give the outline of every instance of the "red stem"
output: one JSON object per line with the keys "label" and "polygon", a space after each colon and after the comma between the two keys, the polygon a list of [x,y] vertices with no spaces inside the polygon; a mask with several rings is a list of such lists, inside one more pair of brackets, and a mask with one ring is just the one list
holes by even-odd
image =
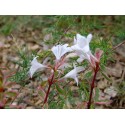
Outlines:
{"label": "red stem", "polygon": [[96,64],[96,68],[94,73],[93,80],[92,80],[90,93],[88,105],[87,104],[87,109],[90,109],[91,105],[91,102],[93,93],[94,85],[97,73],[99,69],[99,64]]}
{"label": "red stem", "polygon": [[53,84],[54,73],[53,72],[50,82],[48,79],[49,85],[48,89],[46,95],[46,96],[44,100],[44,104],[47,102],[48,96],[50,92],[51,85]]}
{"label": "red stem", "polygon": [[52,84],[49,84],[48,90],[47,91],[46,96],[44,100],[44,105],[47,101],[50,90]]}

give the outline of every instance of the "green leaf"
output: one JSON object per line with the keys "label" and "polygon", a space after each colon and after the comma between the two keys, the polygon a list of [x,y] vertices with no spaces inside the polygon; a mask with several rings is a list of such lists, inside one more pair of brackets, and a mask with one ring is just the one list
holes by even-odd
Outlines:
{"label": "green leaf", "polygon": [[94,100],[97,102],[99,98],[99,89],[97,88],[95,88],[95,95]]}
{"label": "green leaf", "polygon": [[100,70],[102,75],[109,81],[113,81],[101,70]]}
{"label": "green leaf", "polygon": [[45,58],[51,56],[53,56],[53,54],[51,50],[45,50],[43,51],[37,55],[41,58]]}
{"label": "green leaf", "polygon": [[92,75],[92,71],[90,71],[85,74],[85,78],[90,79]]}
{"label": "green leaf", "polygon": [[65,95],[65,91],[61,88],[60,88],[58,84],[54,84],[56,85],[56,88],[57,90],[60,94]]}

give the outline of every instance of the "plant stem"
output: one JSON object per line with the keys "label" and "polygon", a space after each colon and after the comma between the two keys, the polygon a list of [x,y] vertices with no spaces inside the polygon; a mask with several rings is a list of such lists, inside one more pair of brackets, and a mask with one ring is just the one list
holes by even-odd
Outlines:
{"label": "plant stem", "polygon": [[47,101],[50,90],[52,84],[49,84],[48,90],[47,91],[46,96],[44,100],[44,105]]}
{"label": "plant stem", "polygon": [[87,109],[90,109],[91,105],[91,102],[93,93],[94,85],[97,73],[99,69],[99,64],[96,64],[96,68],[94,72],[93,80],[92,80],[90,93],[89,100],[87,107]]}
{"label": "plant stem", "polygon": [[47,91],[46,96],[44,100],[44,104],[47,102],[48,96],[50,92],[51,85],[53,84],[54,74],[53,72],[51,79],[51,81],[49,81],[49,86]]}

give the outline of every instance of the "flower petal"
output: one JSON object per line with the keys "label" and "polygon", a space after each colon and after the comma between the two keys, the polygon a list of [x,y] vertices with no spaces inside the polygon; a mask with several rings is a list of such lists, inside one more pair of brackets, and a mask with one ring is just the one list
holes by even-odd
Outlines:
{"label": "flower petal", "polygon": [[81,66],[77,67],[76,68],[76,72],[78,73],[84,70],[85,70],[85,68]]}
{"label": "flower petal", "polygon": [[74,69],[72,70],[63,77],[68,78],[74,78],[75,75],[76,77],[76,70]]}
{"label": "flower petal", "polygon": [[29,71],[30,76],[32,79],[33,74],[38,71],[40,70],[44,70],[43,69],[48,67],[46,66],[41,64],[37,61],[37,57],[36,57],[32,60],[31,65],[31,67]]}
{"label": "flower petal", "polygon": [[76,82],[78,87],[78,78],[76,77],[74,79]]}
{"label": "flower petal", "polygon": [[57,60],[61,57],[59,57],[58,49],[59,51],[59,46],[57,46],[59,45],[55,46],[51,49],[54,54],[55,55]]}
{"label": "flower petal", "polygon": [[92,34],[89,34],[87,37],[87,41],[89,44],[92,38]]}
{"label": "flower petal", "polygon": [[55,46],[51,49],[54,54],[55,55],[57,60],[60,60],[62,56],[68,52],[72,51],[72,50],[69,46],[68,48],[68,44],[63,44],[65,45],[57,45]]}
{"label": "flower petal", "polygon": [[84,70],[84,67],[79,66],[81,67],[76,67],[75,64],[73,64],[74,68],[73,70],[72,70],[63,77],[66,78],[71,78],[75,80],[78,86],[78,82],[77,73],[78,73]]}
{"label": "flower petal", "polygon": [[80,63],[85,59],[81,58],[78,58],[77,61],[79,63]]}
{"label": "flower petal", "polygon": [[83,36],[79,34],[76,35],[77,41],[77,43],[80,48],[83,48],[85,45],[86,47],[87,41],[86,37]]}
{"label": "flower petal", "polygon": [[74,50],[76,54],[80,57],[80,58],[76,61],[81,62],[85,59],[88,59],[86,60],[90,61],[90,56],[92,55],[90,49],[89,44],[92,38],[92,34],[90,34],[86,37],[83,36],[79,34],[77,34],[76,36],[76,40],[75,38],[74,41],[75,45],[71,46],[71,49]]}

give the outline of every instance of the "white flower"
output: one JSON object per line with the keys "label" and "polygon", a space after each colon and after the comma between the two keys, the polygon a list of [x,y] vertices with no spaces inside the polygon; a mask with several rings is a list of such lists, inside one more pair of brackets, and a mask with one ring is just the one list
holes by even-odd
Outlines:
{"label": "white flower", "polygon": [[90,51],[90,49],[89,44],[92,38],[92,34],[90,34],[86,37],[83,36],[79,34],[78,35],[77,33],[76,38],[74,38],[74,42],[75,46],[76,49],[81,50],[85,53]]}
{"label": "white flower", "polygon": [[77,34],[75,39],[74,37],[74,44],[76,44],[72,46],[71,49],[75,51],[78,56],[81,57],[76,61],[80,62],[84,60],[85,59],[91,60],[90,59],[90,55],[92,55],[90,49],[89,44],[92,38],[92,34],[90,34],[86,37],[83,36],[79,34]]}
{"label": "white flower", "polygon": [[71,78],[75,80],[77,84],[78,87],[78,81],[77,74],[82,71],[84,70],[84,68],[80,66],[78,67],[75,66],[75,63],[74,65],[74,69],[72,70],[63,77],[66,78]]}
{"label": "white flower", "polygon": [[36,57],[32,60],[31,65],[31,67],[29,71],[30,76],[32,79],[32,77],[35,72],[43,70],[45,68],[46,68],[48,67],[44,65],[39,63],[37,60],[37,57]]}
{"label": "white flower", "polygon": [[70,46],[69,48],[68,45],[69,44],[66,44],[62,45],[57,45],[55,46],[51,49],[54,54],[55,55],[57,60],[60,60],[62,56],[68,52],[72,51],[71,50]]}

